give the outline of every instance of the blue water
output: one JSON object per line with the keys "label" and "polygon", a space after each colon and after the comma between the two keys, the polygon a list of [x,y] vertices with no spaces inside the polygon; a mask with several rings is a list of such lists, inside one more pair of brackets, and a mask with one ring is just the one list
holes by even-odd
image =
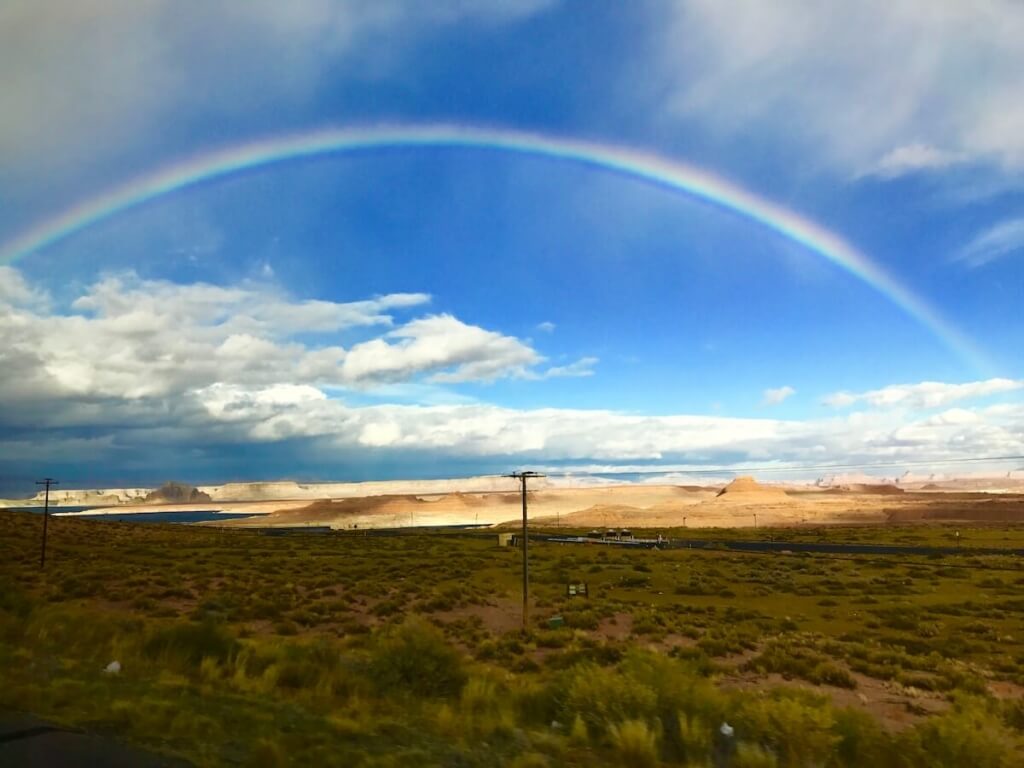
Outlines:
{"label": "blue water", "polygon": [[[90,506],[59,506],[52,503],[49,508],[50,513],[71,512],[77,512],[97,508]],[[6,509],[10,511],[29,512],[42,514],[44,510],[43,506],[33,506],[29,507],[11,507]]]}
{"label": "blue water", "polygon": [[[75,515],[73,519],[82,519],[115,522],[150,523],[191,523],[262,516],[268,513],[236,514],[226,514],[213,510],[198,510],[183,512],[161,512],[119,513],[92,515]],[[67,506],[56,507],[51,505],[49,512],[53,513],[86,511],[95,507]],[[9,508],[14,511],[26,511],[42,514],[43,507],[28,507],[24,508]]]}

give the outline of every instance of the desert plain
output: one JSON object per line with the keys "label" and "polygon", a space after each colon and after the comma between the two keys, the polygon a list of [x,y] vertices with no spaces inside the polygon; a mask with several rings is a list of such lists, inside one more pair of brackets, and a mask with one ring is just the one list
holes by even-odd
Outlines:
{"label": "desert plain", "polygon": [[[745,475],[726,482],[698,484],[632,483],[542,477],[531,482],[528,498],[529,517],[537,526],[576,528],[726,528],[944,522],[1024,522],[1024,480],[1010,475],[898,483],[865,477],[824,479],[813,483],[773,483]],[[468,525],[491,526],[512,525],[521,518],[521,498],[515,480],[490,476],[448,480],[305,484],[288,481],[193,487],[175,484],[158,489],[115,489],[63,492],[50,501],[59,505],[88,505],[91,509],[67,514],[218,511],[225,514],[212,524],[234,527],[327,526],[336,529],[428,527]]]}

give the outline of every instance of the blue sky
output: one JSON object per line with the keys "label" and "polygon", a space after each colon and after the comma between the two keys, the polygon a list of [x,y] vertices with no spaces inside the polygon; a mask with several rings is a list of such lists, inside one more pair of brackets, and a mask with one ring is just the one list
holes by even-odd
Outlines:
{"label": "blue sky", "polygon": [[[402,147],[269,165],[188,188],[130,209],[0,268],[1,490],[26,491],[41,473],[88,485],[289,477],[329,479],[458,475],[528,466],[803,466],[836,463],[933,463],[947,473],[958,459],[1024,454],[1024,109],[1024,9],[1012,1],[939,8],[923,0],[829,8],[795,2],[460,2],[137,3],[120,0],[39,4],[17,0],[0,9],[0,244],[109,189],[184,159],[257,139],[330,127],[444,123],[509,129],[637,149],[703,168],[848,240],[972,340],[989,363],[969,363],[883,294],[809,250],[750,220],[676,192],[591,167],[482,149]],[[992,471],[1013,471],[1021,462],[992,462]]]}

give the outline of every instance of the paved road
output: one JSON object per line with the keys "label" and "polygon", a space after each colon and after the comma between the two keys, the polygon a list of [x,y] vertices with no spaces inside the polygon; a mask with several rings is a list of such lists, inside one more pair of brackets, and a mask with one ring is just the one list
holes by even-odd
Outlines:
{"label": "paved road", "polygon": [[109,738],[81,731],[66,729],[27,715],[0,713],[0,767],[13,768],[190,768],[191,764],[184,761],[153,754],[122,745]]}
{"label": "paved road", "polygon": [[939,547],[896,545],[813,542],[765,541],[737,541],[677,540],[669,542],[669,548],[711,548],[724,547],[731,550],[768,552],[775,551],[888,555],[1004,555],[1020,556],[1024,554],[1024,550],[1011,548],[953,547]]}
{"label": "paved road", "polygon": [[877,555],[995,555],[1024,556],[1024,549],[1014,548],[968,547],[945,547],[817,542],[745,540],[666,539],[659,541],[647,539],[605,542],[600,540],[592,542],[585,537],[530,533],[530,540],[588,544],[593,543],[624,547],[639,547],[667,549],[722,549],[751,552],[786,552],[831,553]]}
{"label": "paved road", "polygon": [[[1004,547],[979,547],[966,545],[961,548],[952,547],[845,543],[839,542],[803,542],[763,540],[641,539],[622,541],[592,540],[584,536],[532,532],[528,535],[531,541],[546,541],[570,544],[595,544],[631,548],[686,549],[722,549],[750,552],[794,552],[876,555],[1000,555],[1024,557],[1024,549]],[[431,528],[388,528],[359,530],[331,531],[330,535],[364,535],[374,537],[391,537],[445,532],[446,535],[480,539],[494,539],[498,531],[492,530],[481,531],[482,526],[440,526]],[[518,536],[518,529],[509,528],[505,531]],[[302,533],[302,528],[295,528],[294,533]]]}

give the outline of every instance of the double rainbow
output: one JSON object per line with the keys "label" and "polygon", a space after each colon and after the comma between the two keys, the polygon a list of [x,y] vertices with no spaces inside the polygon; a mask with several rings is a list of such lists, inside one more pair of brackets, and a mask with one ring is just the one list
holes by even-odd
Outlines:
{"label": "double rainbow", "polygon": [[655,154],[617,146],[517,131],[442,124],[429,124],[319,130],[256,141],[201,154],[143,176],[80,203],[40,223],[0,247],[0,264],[11,263],[71,236],[89,226],[164,195],[204,182],[266,165],[327,154],[356,152],[383,148],[434,147],[475,148],[549,158],[586,165],[641,180],[706,201],[758,223],[817,254],[874,288],[933,333],[944,345],[977,370],[990,367],[975,344],[924,301],[840,237],[817,224],[706,171]]}

